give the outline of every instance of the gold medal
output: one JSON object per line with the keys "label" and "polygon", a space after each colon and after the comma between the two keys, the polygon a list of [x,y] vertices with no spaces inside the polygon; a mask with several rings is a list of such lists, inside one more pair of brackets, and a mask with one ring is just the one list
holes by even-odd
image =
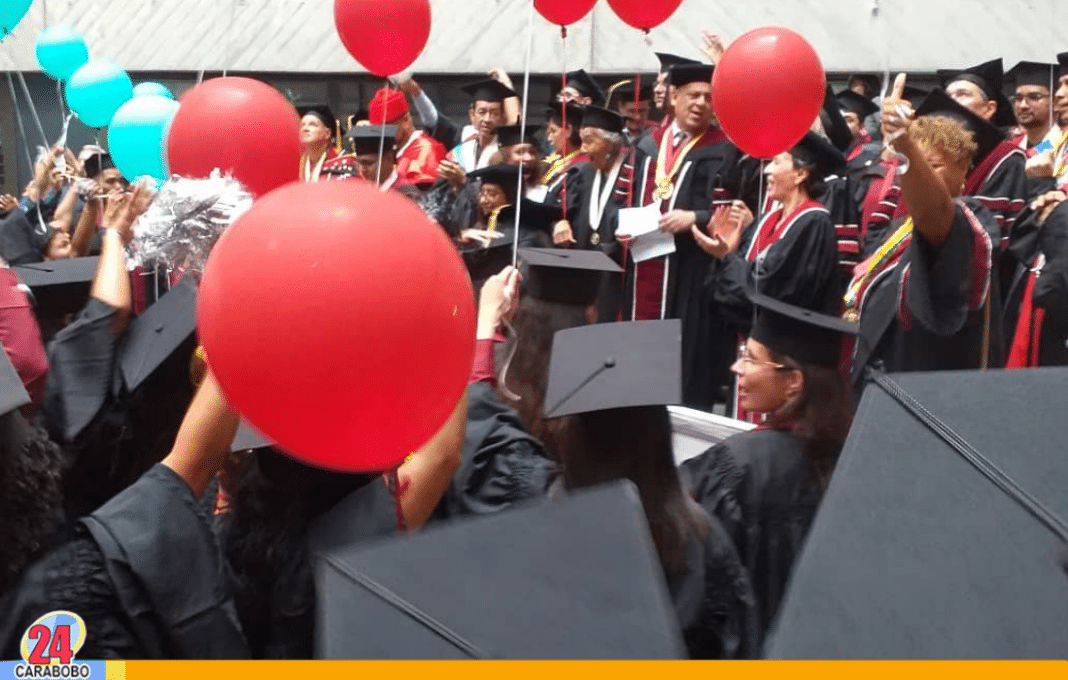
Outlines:
{"label": "gold medal", "polygon": [[850,323],[859,323],[860,319],[860,315],[858,311],[854,309],[847,309],[842,316],[843,320]]}
{"label": "gold medal", "polygon": [[593,232],[590,238],[591,244],[595,246],[599,245],[600,241],[599,233]]}
{"label": "gold medal", "polygon": [[657,182],[656,194],[656,198],[661,201],[668,200],[672,195],[675,189],[673,181],[665,176]]}

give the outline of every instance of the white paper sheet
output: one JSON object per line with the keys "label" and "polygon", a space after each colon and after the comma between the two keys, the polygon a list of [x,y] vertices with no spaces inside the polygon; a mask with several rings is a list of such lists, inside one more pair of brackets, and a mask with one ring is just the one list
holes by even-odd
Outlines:
{"label": "white paper sheet", "polygon": [[661,214],[659,203],[655,203],[641,208],[626,208],[619,211],[619,221],[616,231],[617,235],[630,236],[635,239],[631,246],[631,254],[636,262],[642,262],[657,257],[665,256],[675,252],[675,240],[673,234],[661,232],[658,227]]}

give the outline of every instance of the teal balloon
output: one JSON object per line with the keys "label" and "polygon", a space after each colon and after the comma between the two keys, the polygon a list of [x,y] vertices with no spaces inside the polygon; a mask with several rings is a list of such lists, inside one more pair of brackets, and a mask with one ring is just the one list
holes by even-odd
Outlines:
{"label": "teal balloon", "polygon": [[109,61],[93,59],[79,68],[66,83],[66,95],[68,106],[86,126],[97,128],[107,126],[118,109],[133,96],[133,86],[129,75],[122,69]]}
{"label": "teal balloon", "polygon": [[36,53],[37,59],[43,71],[56,80],[68,80],[73,73],[87,62],[89,57],[88,47],[83,36],[73,28],[61,26],[44,29],[38,36],[36,44]]}
{"label": "teal balloon", "polygon": [[6,37],[19,23],[27,13],[32,3],[32,0],[0,0],[0,40]]}
{"label": "teal balloon", "polygon": [[166,159],[166,134],[170,124],[179,107],[178,102],[159,95],[148,95],[132,98],[122,105],[115,114],[108,129],[108,143],[110,154],[117,167],[127,179],[131,180],[148,175],[164,183],[169,177]]}
{"label": "teal balloon", "polygon": [[144,82],[137,85],[133,88],[133,97],[156,96],[161,96],[170,99],[175,99],[173,93],[165,86],[156,82]]}

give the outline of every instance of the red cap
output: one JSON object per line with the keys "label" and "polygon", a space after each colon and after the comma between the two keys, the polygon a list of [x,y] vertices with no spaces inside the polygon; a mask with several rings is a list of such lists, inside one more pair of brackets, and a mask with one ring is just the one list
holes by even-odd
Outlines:
{"label": "red cap", "polygon": [[369,122],[373,125],[380,125],[394,121],[410,111],[406,99],[402,92],[383,88],[376,92],[369,105]]}

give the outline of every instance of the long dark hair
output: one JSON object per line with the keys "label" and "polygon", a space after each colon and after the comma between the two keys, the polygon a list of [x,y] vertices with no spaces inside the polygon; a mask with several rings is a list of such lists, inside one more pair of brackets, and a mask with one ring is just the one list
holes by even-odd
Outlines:
{"label": "long dark hair", "polygon": [[846,379],[836,368],[811,364],[799,364],[788,357],[768,349],[773,361],[802,372],[804,386],[799,395],[778,412],[769,415],[769,425],[786,428],[807,442],[806,454],[811,470],[821,486],[826,487],[850,428],[853,415],[853,394]]}
{"label": "long dark hair", "polygon": [[11,412],[0,416],[0,495],[0,573],[0,597],[14,585],[22,568],[44,553],[61,525],[62,492],[61,481],[63,463],[60,448],[49,439],[43,430],[26,422],[18,412]]}
{"label": "long dark hair", "polygon": [[[513,324],[517,338],[515,354],[508,368],[504,383],[499,388],[500,395],[508,405],[517,410],[526,430],[536,438],[545,443],[551,455],[555,456],[550,443],[560,425],[559,420],[545,421],[544,416],[544,403],[553,338],[558,330],[588,325],[587,308],[581,305],[565,304],[550,302],[527,296],[521,296],[519,307]],[[516,401],[505,390],[510,391],[520,398]]]}
{"label": "long dark hair", "polygon": [[685,573],[688,541],[695,536],[702,541],[708,537],[710,519],[703,509],[683,490],[674,461],[671,422],[665,406],[641,406],[592,412],[562,419],[565,423],[563,434],[556,443],[561,452],[563,484],[569,489],[582,488],[624,478],[636,483],[661,564],[669,577]]}
{"label": "long dark hair", "polygon": [[807,170],[808,173],[800,187],[809,199],[816,200],[820,199],[827,192],[826,175],[819,171],[815,163],[800,155],[793,155],[793,167],[797,170]]}
{"label": "long dark hair", "polygon": [[315,605],[312,565],[305,538],[310,523],[349,494],[378,477],[333,472],[306,466],[271,449],[261,449],[241,461],[229,472],[227,490],[231,497],[231,505],[222,522],[222,543],[234,576],[237,612],[254,658],[312,658]]}

